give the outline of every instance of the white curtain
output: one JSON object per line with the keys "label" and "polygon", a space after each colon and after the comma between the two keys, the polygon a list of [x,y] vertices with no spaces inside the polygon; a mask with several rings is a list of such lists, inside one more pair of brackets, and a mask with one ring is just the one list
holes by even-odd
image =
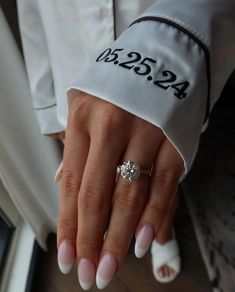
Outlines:
{"label": "white curtain", "polygon": [[23,217],[30,225],[41,247],[46,248],[45,242],[48,233],[55,230],[58,211],[59,193],[58,185],[53,182],[53,178],[61,158],[61,156],[57,142],[48,137],[41,135],[32,107],[32,104],[23,61],[0,7],[0,178],[20,213]]}

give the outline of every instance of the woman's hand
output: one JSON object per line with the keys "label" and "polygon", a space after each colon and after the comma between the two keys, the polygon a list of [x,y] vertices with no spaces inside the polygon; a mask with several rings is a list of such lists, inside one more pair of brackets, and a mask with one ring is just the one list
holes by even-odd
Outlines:
{"label": "woman's hand", "polygon": [[[93,282],[97,268],[97,284],[99,288],[106,287],[123,262],[128,251],[133,234],[137,237],[135,251],[137,256],[142,257],[146,252],[159,229],[177,189],[180,177],[184,169],[183,160],[171,143],[166,139],[161,129],[110,103],[90,95],[83,93],[78,95],[77,90],[71,90],[69,98],[69,112],[64,151],[57,241],[59,266],[64,273],[69,272],[75,256],[77,260],[79,280],[83,288],[88,289]],[[151,169],[152,163],[154,167],[152,177],[143,174],[131,182],[119,177],[116,183],[116,172],[118,164],[128,160],[136,161],[144,169]]]}

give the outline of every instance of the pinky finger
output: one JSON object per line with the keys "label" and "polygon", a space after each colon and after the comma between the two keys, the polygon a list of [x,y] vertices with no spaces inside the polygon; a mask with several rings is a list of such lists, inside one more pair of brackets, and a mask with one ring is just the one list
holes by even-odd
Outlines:
{"label": "pinky finger", "polygon": [[166,139],[160,149],[155,164],[155,169],[151,181],[149,197],[136,230],[136,238],[135,253],[138,258],[143,257],[149,248],[153,239],[156,237],[171,207],[171,203],[175,196],[177,191],[180,178],[184,170],[184,164],[181,157],[173,145]]}

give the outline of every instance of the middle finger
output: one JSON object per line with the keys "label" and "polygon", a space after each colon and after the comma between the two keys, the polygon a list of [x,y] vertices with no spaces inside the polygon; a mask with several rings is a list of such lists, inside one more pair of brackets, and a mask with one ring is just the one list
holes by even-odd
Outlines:
{"label": "middle finger", "polygon": [[109,218],[112,194],[115,183],[116,175],[116,170],[117,164],[120,158],[119,154],[123,152],[124,145],[119,144],[119,145],[111,147],[110,143],[97,143],[96,139],[91,139],[91,142],[88,156],[78,197],[78,222],[77,245],[78,276],[81,286],[86,290],[91,287],[95,274],[95,272],[103,242],[104,234],[106,230]]}

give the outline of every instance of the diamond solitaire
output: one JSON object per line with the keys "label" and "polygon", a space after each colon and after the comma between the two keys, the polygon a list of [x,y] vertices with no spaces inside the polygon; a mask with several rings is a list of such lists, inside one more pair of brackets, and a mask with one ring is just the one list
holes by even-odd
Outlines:
{"label": "diamond solitaire", "polygon": [[138,163],[129,160],[124,162],[120,165],[119,165],[121,177],[127,180],[132,181],[138,178],[140,174],[146,174],[151,176],[152,172],[152,168],[151,170],[142,170]]}

